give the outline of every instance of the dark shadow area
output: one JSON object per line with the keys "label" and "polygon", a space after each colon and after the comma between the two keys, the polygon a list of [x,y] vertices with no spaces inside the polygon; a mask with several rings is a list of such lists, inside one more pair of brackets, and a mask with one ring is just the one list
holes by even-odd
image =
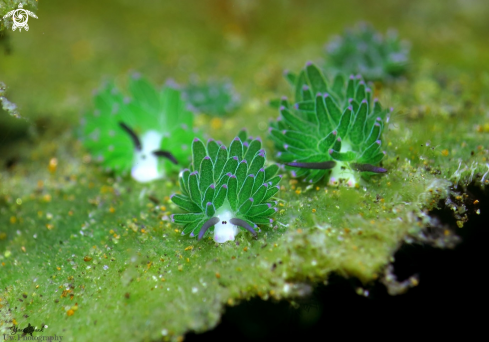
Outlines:
{"label": "dark shadow area", "polygon": [[[469,195],[469,221],[461,228],[453,228],[461,238],[461,242],[453,249],[439,249],[423,244],[404,244],[395,255],[394,272],[400,282],[415,274],[419,275],[419,285],[398,296],[390,296],[380,281],[363,288],[369,291],[367,298],[356,293],[361,284],[355,279],[346,279],[333,274],[328,280],[328,285],[318,285],[310,298],[301,300],[299,308],[295,309],[286,301],[276,303],[254,299],[226,309],[220,324],[214,330],[201,334],[187,334],[185,341],[205,340],[220,341],[228,340],[279,341],[298,340],[303,341],[336,340],[338,335],[348,339],[354,336],[387,338],[391,340],[406,336],[414,337],[432,335],[438,338],[448,337],[457,332],[463,332],[466,336],[478,333],[484,333],[486,310],[489,300],[487,283],[484,279],[487,268],[489,235],[489,193],[471,185],[465,192]],[[431,212],[444,224],[456,227],[452,210],[442,205],[442,209]],[[479,200],[477,206],[473,206],[473,199]],[[475,209],[480,209],[480,215],[475,214]]]}

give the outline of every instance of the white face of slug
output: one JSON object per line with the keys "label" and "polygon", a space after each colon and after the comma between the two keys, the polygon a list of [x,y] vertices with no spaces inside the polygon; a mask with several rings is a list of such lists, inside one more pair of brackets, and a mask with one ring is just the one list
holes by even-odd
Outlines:
{"label": "white face of slug", "polygon": [[231,241],[235,239],[235,237],[239,232],[239,228],[235,225],[231,224],[230,221],[233,217],[231,211],[225,211],[218,215],[219,221],[214,227],[214,241],[219,243],[223,243],[227,241]]}
{"label": "white face of slug", "polygon": [[160,145],[163,135],[155,131],[148,131],[140,137],[142,147],[142,151],[135,151],[135,161],[130,173],[134,179],[139,182],[148,182],[165,177],[164,176],[164,172],[158,170],[158,157],[152,154],[152,152],[160,149]]}
{"label": "white face of slug", "polygon": [[[340,179],[342,179],[346,182],[344,183],[350,187],[355,187],[358,182],[355,176],[359,174],[351,170],[345,163],[337,161],[335,166],[332,170],[328,184],[334,186],[338,186],[340,183]],[[342,141],[341,152],[351,151],[351,147],[349,143],[345,141]]]}

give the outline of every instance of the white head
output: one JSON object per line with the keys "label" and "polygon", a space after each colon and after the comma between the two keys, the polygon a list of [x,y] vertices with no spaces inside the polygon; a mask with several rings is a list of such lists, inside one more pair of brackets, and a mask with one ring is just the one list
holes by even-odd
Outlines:
{"label": "white head", "polygon": [[239,228],[235,225],[231,224],[230,221],[233,217],[231,211],[227,210],[220,213],[217,217],[219,218],[219,222],[215,224],[214,229],[214,241],[219,243],[223,243],[227,241],[234,241],[235,237],[239,232]]}
{"label": "white head", "polygon": [[158,157],[151,152],[161,149],[160,148],[161,140],[163,136],[161,133],[151,130],[142,135],[141,140],[141,151],[135,150],[134,164],[131,170],[131,174],[134,179],[139,182],[148,182],[165,177],[164,176],[164,172],[158,168]]}

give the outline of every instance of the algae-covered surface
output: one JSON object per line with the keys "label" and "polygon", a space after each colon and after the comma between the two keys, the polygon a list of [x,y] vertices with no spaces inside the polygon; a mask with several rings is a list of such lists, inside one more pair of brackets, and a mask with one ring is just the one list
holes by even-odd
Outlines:
{"label": "algae-covered surface", "polygon": [[[95,339],[140,341],[180,339],[189,331],[203,332],[216,326],[225,307],[258,296],[264,300],[297,298],[309,294],[312,285],[326,282],[331,272],[358,279],[365,285],[382,278],[395,252],[404,241],[427,241],[441,248],[452,247],[457,232],[472,215],[477,215],[477,199],[464,194],[464,186],[470,183],[483,187],[489,183],[489,73],[487,69],[489,24],[484,15],[489,8],[485,1],[375,1],[327,2],[301,1],[220,1],[138,2],[123,0],[100,3],[92,0],[80,2],[52,1],[40,2],[28,32],[1,31],[8,34],[0,40],[0,80],[9,86],[5,96],[18,105],[20,120],[0,111],[0,334],[10,333],[11,327],[48,326],[39,335],[63,336],[64,341],[86,341]],[[411,42],[411,62],[407,76],[375,86],[380,102],[395,109],[384,134],[386,157],[381,165],[389,171],[356,188],[328,186],[325,180],[313,185],[292,178],[285,171],[277,198],[279,210],[272,225],[263,227],[255,240],[249,233],[240,233],[236,240],[222,244],[181,235],[181,227],[171,222],[170,215],[179,211],[169,197],[179,191],[177,174],[148,184],[138,184],[129,177],[117,177],[101,169],[80,143],[80,119],[92,108],[92,92],[105,80],[113,80],[123,86],[128,72],[139,71],[157,85],[170,78],[184,85],[192,75],[232,79],[243,105],[229,119],[198,115],[196,125],[210,137],[228,144],[243,126],[253,136],[261,136],[270,162],[276,152],[267,136],[269,120],[278,117],[278,111],[270,108],[267,101],[292,93],[282,75],[284,69],[299,71],[308,60],[321,65],[325,42],[360,20],[368,21],[381,31],[396,27],[400,37]],[[439,228],[428,212],[444,201],[453,209],[459,229]],[[429,227],[438,232],[427,238],[423,231]]]}

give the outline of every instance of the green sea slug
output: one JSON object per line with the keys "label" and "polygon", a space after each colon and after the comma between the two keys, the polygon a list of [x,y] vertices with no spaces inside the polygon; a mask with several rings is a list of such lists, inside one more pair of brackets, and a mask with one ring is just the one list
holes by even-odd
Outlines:
{"label": "green sea slug", "polygon": [[194,79],[183,89],[183,95],[191,110],[197,112],[214,116],[222,116],[229,115],[239,107],[240,103],[239,96],[235,91],[231,82],[218,81],[214,80],[210,80],[204,83],[201,83]]}
{"label": "green sea slug", "polygon": [[355,28],[346,30],[343,35],[336,37],[326,45],[326,60],[325,69],[335,72],[339,71],[348,74],[361,74],[366,80],[373,81],[380,81],[390,77],[396,77],[404,74],[407,70],[409,62],[409,43],[400,40],[395,31],[391,30],[384,36],[378,32],[370,25],[365,23],[361,23]]}
{"label": "green sea slug", "polygon": [[277,121],[270,123],[269,133],[278,151],[277,158],[290,167],[299,168],[298,172],[292,171],[295,177],[305,176],[307,181],[314,183],[330,173],[329,183],[333,185],[343,182],[354,187],[359,181],[357,174],[361,171],[364,175],[387,172],[384,168],[377,166],[382,160],[385,154],[382,150],[382,135],[392,110],[383,109],[377,99],[372,99],[372,89],[358,76],[351,76],[347,79],[341,74],[337,75],[332,83],[328,84],[321,71],[313,63],[308,63],[298,76],[287,72],[286,77],[295,88],[295,104],[291,106],[285,97],[280,102],[280,115]]}
{"label": "green sea slug", "polygon": [[129,80],[129,96],[125,96],[110,82],[94,95],[95,110],[85,116],[83,131],[83,142],[85,146],[102,164],[107,170],[112,170],[117,174],[122,174],[130,171],[133,178],[139,182],[147,182],[164,177],[167,173],[179,171],[177,164],[187,163],[190,157],[191,151],[190,145],[195,134],[193,130],[193,122],[194,114],[187,109],[180,92],[174,85],[168,84],[160,89],[156,89],[147,81],[135,73]]}
{"label": "green sea slug", "polygon": [[219,243],[233,240],[242,228],[250,232],[253,236],[257,235],[258,225],[264,225],[273,223],[272,215],[278,210],[273,206],[277,203],[271,198],[279,191],[280,175],[276,175],[280,167],[274,164],[265,167],[266,155],[259,138],[254,139],[248,138],[245,131],[241,131],[228,147],[219,142],[209,139],[206,146],[199,139],[195,138],[192,144],[192,162],[190,168],[181,171],[179,178],[181,193],[172,195],[171,201],[188,213],[172,214],[172,221],[184,225],[182,235],[190,234],[191,238],[197,234],[199,240],[208,232],[213,232],[214,240]]}

